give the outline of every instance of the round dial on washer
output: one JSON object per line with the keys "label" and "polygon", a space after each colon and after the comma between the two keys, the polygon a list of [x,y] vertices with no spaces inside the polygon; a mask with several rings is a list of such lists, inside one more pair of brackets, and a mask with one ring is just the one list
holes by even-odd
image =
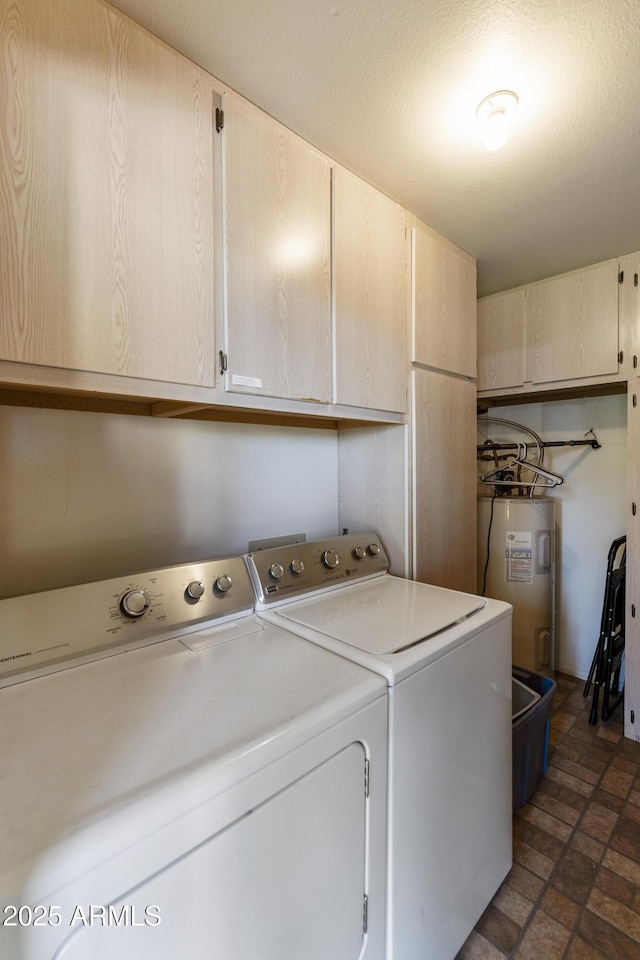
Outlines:
{"label": "round dial on washer", "polygon": [[124,614],[132,618],[137,618],[143,615],[149,607],[151,602],[149,594],[143,589],[131,589],[124,594],[120,602],[121,609]]}
{"label": "round dial on washer", "polygon": [[215,590],[221,593],[227,593],[230,589],[232,585],[232,580],[230,576],[226,574],[224,574],[217,577],[217,578],[214,582],[214,586]]}
{"label": "round dial on washer", "polygon": [[380,547],[377,543],[373,543],[368,546],[368,550],[371,555],[374,556],[378,556],[380,553]]}
{"label": "round dial on washer", "polygon": [[330,550],[325,550],[321,557],[322,563],[329,569],[335,569],[339,564],[339,557],[336,551]]}
{"label": "round dial on washer", "polygon": [[197,600],[202,597],[205,591],[205,587],[203,581],[193,580],[186,587],[185,593],[188,600]]}
{"label": "round dial on washer", "polygon": [[305,567],[304,562],[300,559],[296,558],[290,562],[290,569],[293,574],[297,576],[301,575],[304,571]]}
{"label": "round dial on washer", "polygon": [[353,552],[355,559],[360,560],[364,559],[366,556],[366,549],[361,546],[357,546]]}
{"label": "round dial on washer", "polygon": [[278,562],[271,563],[269,570],[269,574],[273,579],[278,580],[284,575],[284,568],[282,564]]}

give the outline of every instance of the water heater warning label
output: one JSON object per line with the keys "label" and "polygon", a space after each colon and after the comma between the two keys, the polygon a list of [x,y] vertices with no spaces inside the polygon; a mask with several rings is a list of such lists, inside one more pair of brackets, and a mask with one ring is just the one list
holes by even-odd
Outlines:
{"label": "water heater warning label", "polygon": [[522,532],[506,531],[505,558],[505,581],[528,582],[533,582],[533,565],[532,532]]}

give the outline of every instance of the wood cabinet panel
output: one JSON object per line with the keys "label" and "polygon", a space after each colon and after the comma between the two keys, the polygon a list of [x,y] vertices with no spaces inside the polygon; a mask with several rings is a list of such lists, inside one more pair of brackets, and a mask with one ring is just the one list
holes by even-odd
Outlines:
{"label": "wood cabinet panel", "polygon": [[328,162],[309,145],[240,97],[228,94],[225,103],[226,240],[228,390],[329,402],[332,396],[330,240],[330,168]]}
{"label": "wood cabinet panel", "polygon": [[626,528],[627,546],[625,601],[625,687],[624,710],[625,736],[640,742],[640,619],[637,611],[640,599],[640,517],[631,510],[631,504],[638,503],[640,495],[640,406],[638,399],[637,383],[630,383],[629,388],[627,408],[627,474],[628,508]]}
{"label": "wood cabinet panel", "polygon": [[532,350],[531,378],[533,383],[544,383],[614,374],[618,372],[618,305],[617,260],[612,260],[530,286],[527,301],[527,321],[531,328]]}
{"label": "wood cabinet panel", "polygon": [[335,399],[337,403],[401,412],[406,411],[407,336],[406,331],[407,265],[404,209],[341,167],[335,167],[333,180],[335,321]]}
{"label": "wood cabinet panel", "polygon": [[619,258],[618,268],[623,280],[618,285],[618,341],[619,349],[622,355],[622,361],[619,367],[620,376],[624,379],[630,381],[640,376],[640,336],[640,287],[637,282],[640,275],[640,253],[636,252]]}
{"label": "wood cabinet panel", "polygon": [[406,577],[410,575],[409,532],[409,513],[410,485],[408,475],[408,428],[405,424],[358,427],[342,425],[338,429],[339,447],[339,527],[357,531],[375,530],[381,537],[390,559],[390,572],[397,576]]}
{"label": "wood cabinet panel", "polygon": [[414,503],[413,515],[414,571],[415,579],[454,589],[476,593],[476,551],[477,531],[476,508],[476,399],[475,382],[435,371],[417,370],[413,372],[413,443]]}
{"label": "wood cabinet panel", "polygon": [[476,374],[476,267],[474,259],[421,225],[412,230],[413,328],[413,343],[412,358],[415,362],[474,378]]}
{"label": "wood cabinet panel", "polygon": [[525,323],[526,295],[524,289],[518,289],[478,301],[477,308],[478,343],[478,391],[521,386],[525,380]]}
{"label": "wood cabinet panel", "polygon": [[108,5],[89,0],[61,0],[53,5],[30,0],[8,0],[1,7],[0,158],[0,357],[8,360],[205,386],[214,383],[213,317],[213,80]]}

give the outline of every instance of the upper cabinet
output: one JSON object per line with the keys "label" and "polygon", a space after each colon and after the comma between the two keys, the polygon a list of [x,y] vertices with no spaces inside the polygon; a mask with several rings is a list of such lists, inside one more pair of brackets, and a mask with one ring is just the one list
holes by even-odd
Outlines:
{"label": "upper cabinet", "polygon": [[212,78],[110,7],[88,0],[43,3],[35,0],[10,0],[3,4],[0,31],[2,74],[0,97],[0,360],[204,386],[214,383],[214,156],[212,115],[217,95]]}
{"label": "upper cabinet", "polygon": [[640,251],[620,257],[618,264],[618,341],[620,353],[620,376],[627,380],[636,379],[640,374]]}
{"label": "upper cabinet", "polygon": [[327,160],[301,139],[238,96],[228,93],[225,98],[225,237],[227,390],[283,398],[312,400],[327,403],[332,399],[330,232],[331,200],[330,166]]}
{"label": "upper cabinet", "polygon": [[413,344],[412,361],[471,378],[476,378],[476,264],[474,259],[420,223],[412,232],[413,326]]}
{"label": "upper cabinet", "polygon": [[335,363],[335,399],[336,403],[405,413],[407,405],[407,272],[405,212],[399,205],[341,167],[334,169],[333,209],[334,219]]}
{"label": "upper cabinet", "polygon": [[525,322],[526,300],[524,289],[519,289],[478,301],[477,309],[478,339],[478,376],[477,387],[479,391],[522,386],[525,380]]}
{"label": "upper cabinet", "polygon": [[618,259],[609,261],[489,297],[478,302],[478,391],[484,397],[497,397],[586,388],[614,383],[626,378],[626,368],[621,367],[620,347],[624,340],[618,332],[624,327],[619,312],[619,293],[622,280]]}
{"label": "upper cabinet", "polygon": [[611,260],[586,269],[577,271],[530,286],[528,297],[528,315],[532,336],[531,379],[534,384],[616,374],[618,369],[618,271],[617,260]]}

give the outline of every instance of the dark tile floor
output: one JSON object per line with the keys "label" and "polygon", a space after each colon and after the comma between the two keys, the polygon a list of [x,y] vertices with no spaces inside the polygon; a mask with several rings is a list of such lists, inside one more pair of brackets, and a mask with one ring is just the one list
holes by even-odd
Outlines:
{"label": "dark tile floor", "polygon": [[456,960],[640,960],[640,744],[623,738],[622,705],[607,724],[588,725],[591,700],[582,697],[584,682],[557,674],[558,687],[552,711],[548,769],[530,802],[515,813],[513,824],[514,866],[458,955]]}

